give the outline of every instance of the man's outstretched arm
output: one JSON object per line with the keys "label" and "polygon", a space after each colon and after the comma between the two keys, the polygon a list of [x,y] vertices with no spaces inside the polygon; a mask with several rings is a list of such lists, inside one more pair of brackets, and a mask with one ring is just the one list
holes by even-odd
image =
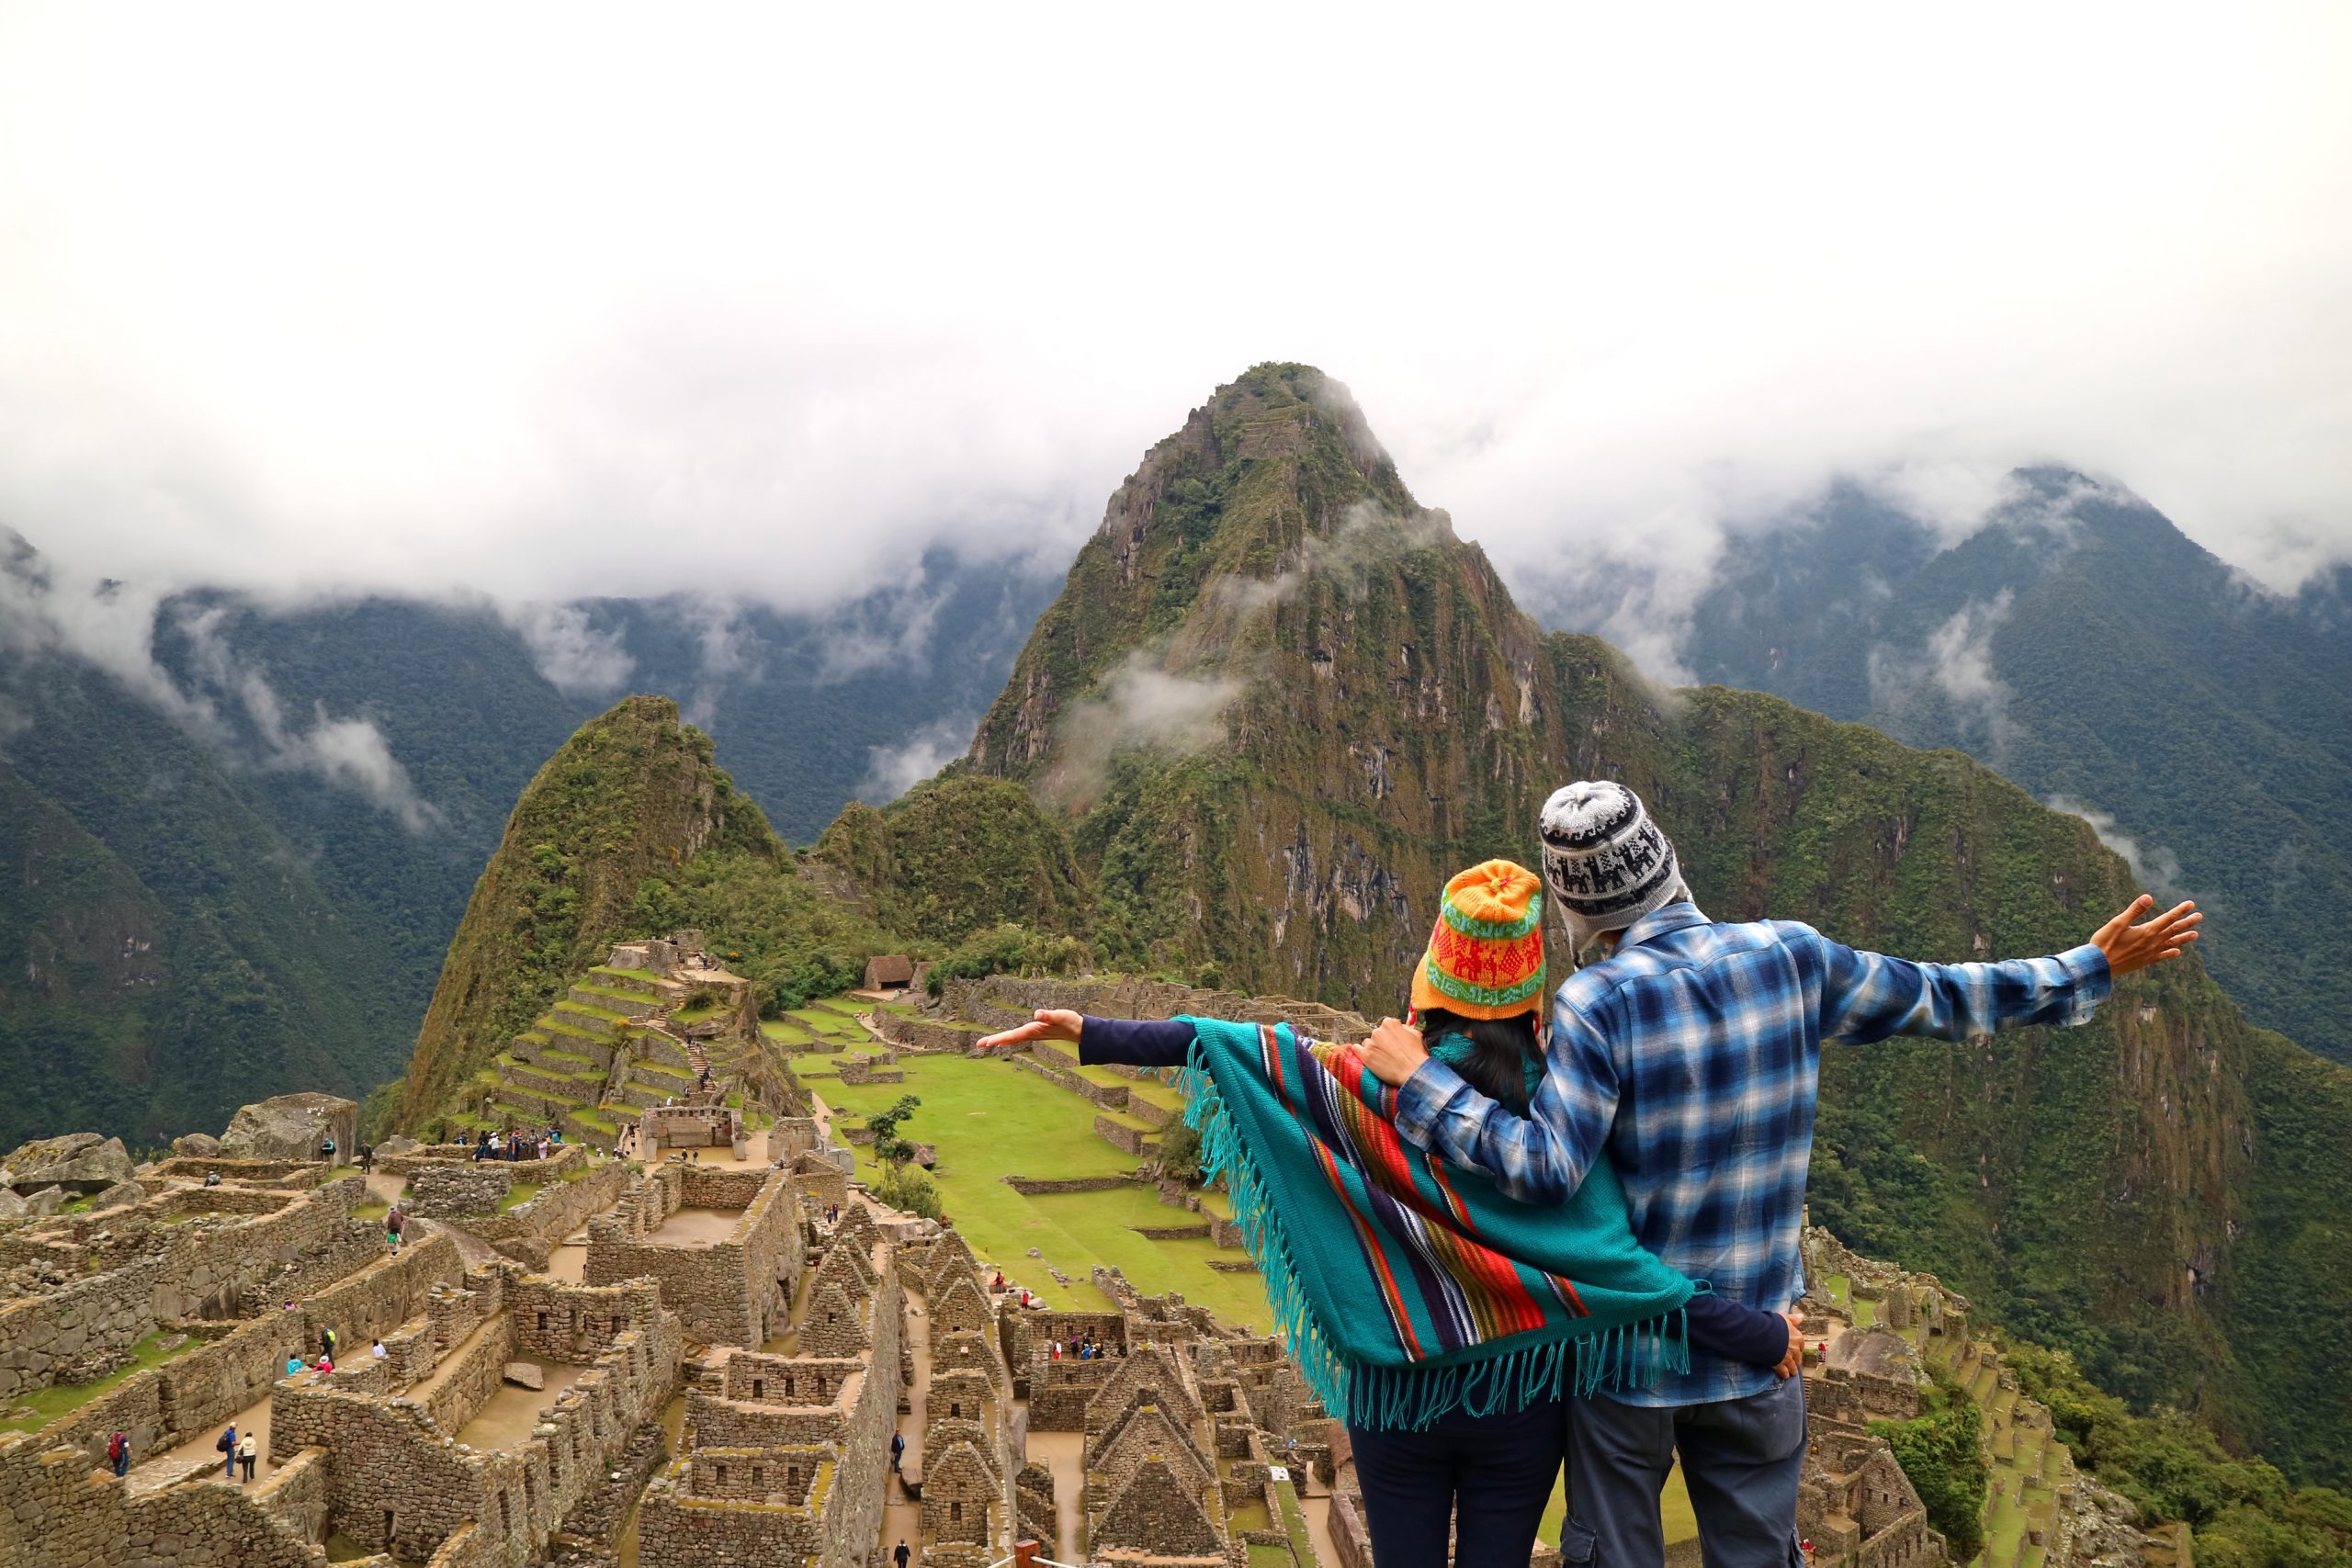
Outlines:
{"label": "man's outstretched arm", "polygon": [[1845,947],[1815,934],[1824,966],[1820,1015],[1822,1039],[1867,1043],[1898,1034],[1957,1040],[2031,1024],[2076,1024],[2086,1021],[2119,976],[2177,956],[2195,942],[2201,916],[2188,901],[2142,923],[2133,924],[2154,903],[2143,894],[2081,946],[2050,957],[1996,963],[1949,964],[1920,964]]}

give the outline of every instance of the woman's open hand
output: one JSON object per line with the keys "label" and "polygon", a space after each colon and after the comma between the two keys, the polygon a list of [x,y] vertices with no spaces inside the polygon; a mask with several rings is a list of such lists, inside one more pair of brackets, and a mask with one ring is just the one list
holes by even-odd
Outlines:
{"label": "woman's open hand", "polygon": [[976,1048],[983,1051],[1018,1046],[1041,1039],[1077,1042],[1080,1039],[1082,1015],[1071,1010],[1036,1010],[1031,1022],[980,1038],[975,1043]]}
{"label": "woman's open hand", "polygon": [[1366,1066],[1382,1083],[1400,1088],[1429,1057],[1420,1031],[1394,1019],[1384,1019],[1359,1050]]}

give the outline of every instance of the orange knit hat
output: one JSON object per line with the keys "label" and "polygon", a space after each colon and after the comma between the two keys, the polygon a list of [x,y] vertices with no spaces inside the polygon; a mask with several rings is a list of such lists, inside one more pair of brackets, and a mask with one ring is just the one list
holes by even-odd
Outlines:
{"label": "orange knit hat", "polygon": [[1467,1018],[1495,1019],[1542,1009],[1544,954],[1541,923],[1544,901],[1541,880],[1534,873],[1513,862],[1493,859],[1457,874],[1446,885],[1430,942],[1412,980],[1410,1001],[1416,1013],[1440,1008]]}

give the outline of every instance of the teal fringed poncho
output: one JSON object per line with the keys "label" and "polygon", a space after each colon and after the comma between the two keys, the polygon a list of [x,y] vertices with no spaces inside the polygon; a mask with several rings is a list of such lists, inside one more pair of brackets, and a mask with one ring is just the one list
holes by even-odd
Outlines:
{"label": "teal fringed poncho", "polygon": [[1694,1285],[1636,1245],[1614,1169],[1600,1158],[1566,1204],[1534,1206],[1506,1196],[1484,1177],[1439,1163],[1402,1141],[1394,1123],[1395,1094],[1370,1073],[1356,1048],[1303,1041],[1288,1028],[1188,1018],[1196,1041],[1182,1078],[1189,1123],[1202,1134],[1204,1169],[1221,1178],[1295,1363],[1327,1410],[1358,1427],[1420,1428],[1456,1409],[1475,1415],[1517,1408],[1560,1389],[1572,1364],[1577,1389],[1653,1382],[1666,1370],[1688,1367],[1682,1312]]}

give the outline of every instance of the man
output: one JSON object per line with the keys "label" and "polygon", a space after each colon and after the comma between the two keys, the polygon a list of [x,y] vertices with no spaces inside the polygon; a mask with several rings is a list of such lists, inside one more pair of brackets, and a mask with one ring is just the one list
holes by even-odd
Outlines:
{"label": "man", "polygon": [[386,1235],[390,1252],[394,1256],[400,1254],[406,1217],[399,1203],[394,1203],[388,1210],[385,1219]]}
{"label": "man", "polygon": [[130,1454],[130,1439],[128,1432],[118,1428],[109,1439],[108,1457],[114,1476],[120,1477],[127,1473]]}
{"label": "man", "polygon": [[890,1469],[893,1473],[902,1473],[901,1461],[906,1444],[903,1435],[894,1430],[889,1445]]}
{"label": "man", "polygon": [[[1822,1042],[1873,1043],[1899,1033],[1962,1040],[2011,1026],[2085,1022],[2119,976],[2184,952],[2201,919],[2188,903],[2135,927],[2153,901],[2143,896],[2081,946],[2054,957],[1995,964],[1919,964],[1847,948],[1796,922],[1714,923],[1696,908],[1671,845],[1629,788],[1589,781],[1556,792],[1542,814],[1545,879],[1575,953],[1606,941],[1607,959],[1572,973],[1555,995],[1544,1078],[1525,1119],[1510,1114],[1425,1053],[1417,1032],[1385,1020],[1365,1049],[1367,1066],[1398,1091],[1397,1131],[1430,1154],[1485,1173],[1512,1195],[1532,1201],[1564,1201],[1605,1147],[1623,1185],[1637,1239],[1669,1263],[1735,1302],[1784,1311],[1804,1292],[1799,1247]],[[1571,1414],[1566,1461],[1571,1511],[1562,1543],[1566,1563],[1589,1562],[1597,1540],[1613,1565],[1663,1562],[1658,1498],[1671,1459],[1679,1451],[1709,1568],[1789,1563],[1805,1433],[1802,1382],[1693,1351],[1688,1373],[1668,1375],[1655,1390],[1606,1391]]]}
{"label": "man", "polygon": [[896,1545],[892,1553],[894,1568],[907,1568],[910,1556],[910,1547],[903,1538]]}
{"label": "man", "polygon": [[235,1482],[236,1476],[238,1433],[232,1422],[224,1430],[216,1442],[216,1450],[224,1456],[224,1478]]}

